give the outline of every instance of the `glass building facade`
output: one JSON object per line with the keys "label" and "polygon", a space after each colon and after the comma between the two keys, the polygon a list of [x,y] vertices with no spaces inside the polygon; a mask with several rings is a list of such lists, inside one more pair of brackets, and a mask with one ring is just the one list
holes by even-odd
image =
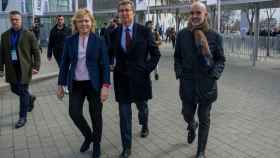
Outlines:
{"label": "glass building facade", "polygon": [[48,0],[49,6],[49,10],[47,11],[52,12],[71,12],[73,10],[72,5],[72,1],[70,0]]}
{"label": "glass building facade", "polygon": [[95,0],[94,3],[94,10],[103,10],[116,9],[118,2],[117,0]]}
{"label": "glass building facade", "polygon": [[[117,15],[117,8],[118,0],[0,0],[1,8],[6,8],[6,12],[2,12],[2,19],[0,19],[0,32],[6,31],[9,26],[9,21],[6,16],[7,12],[13,9],[16,9],[22,12],[24,16],[24,27],[29,29],[32,25],[33,19],[34,5],[40,3],[44,3],[41,8],[43,8],[42,14],[34,16],[40,17],[40,23],[41,21],[40,30],[40,36],[42,44],[47,44],[48,40],[49,33],[51,29],[55,24],[57,15],[63,15],[65,18],[65,24],[71,27],[71,19],[76,9],[81,8],[91,8],[96,18],[97,28],[100,28],[104,22],[108,22],[111,19]],[[164,5],[169,4],[169,0],[150,0],[150,6],[159,5]],[[145,22],[145,16],[144,11],[141,15],[137,13],[136,21],[141,22]],[[177,0],[180,1],[186,1],[184,0]]]}

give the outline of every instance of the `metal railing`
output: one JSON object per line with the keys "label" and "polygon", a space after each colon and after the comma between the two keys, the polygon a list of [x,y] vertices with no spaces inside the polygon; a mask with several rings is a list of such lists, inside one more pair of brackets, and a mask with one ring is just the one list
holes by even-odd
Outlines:
{"label": "metal railing", "polygon": [[[241,36],[235,35],[225,35],[223,36],[224,42],[224,46],[225,54],[229,56],[240,57],[242,57],[252,59],[253,51],[253,47],[254,37],[252,36],[247,36],[242,38]],[[258,50],[258,59],[267,58],[279,58],[280,60],[280,37],[266,37],[260,36],[259,38],[258,45],[259,49]]]}

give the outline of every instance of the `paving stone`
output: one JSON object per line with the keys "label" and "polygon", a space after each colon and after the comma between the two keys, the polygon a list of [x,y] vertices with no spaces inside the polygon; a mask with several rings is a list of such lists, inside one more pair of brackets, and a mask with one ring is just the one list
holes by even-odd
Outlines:
{"label": "paving stone", "polygon": [[[211,125],[207,150],[207,154],[208,158],[278,158],[280,154],[280,107],[279,109],[280,102],[279,98],[280,90],[279,84],[280,76],[279,70],[271,68],[280,65],[280,62],[273,65],[259,63],[256,68],[252,68],[241,60],[229,59],[224,73],[222,77],[219,81],[219,96],[218,101],[214,103],[211,115]],[[68,96],[65,97],[63,101],[59,101],[55,95],[55,91],[57,86],[57,78],[35,83],[31,85],[31,90],[37,97],[35,108],[31,113],[28,113],[28,120],[27,124],[24,128],[14,129],[13,127],[18,118],[18,98],[8,90],[0,93],[0,157],[7,158],[82,158],[91,157],[92,149],[85,153],[80,153],[79,148],[84,139],[68,115]],[[162,57],[159,66],[160,79],[158,81],[152,80],[154,98],[149,102],[150,110],[150,135],[144,139],[140,138],[139,133],[141,129],[138,123],[137,109],[134,104],[132,105],[133,113],[133,135],[132,154],[131,158],[193,158],[196,152],[197,139],[190,145],[186,143],[187,130],[186,132],[187,125],[184,121],[181,115],[181,102],[178,93],[178,82],[175,78],[173,70],[173,51],[169,46],[162,50]],[[102,158],[117,158],[122,150],[121,144],[119,123],[118,106],[114,99],[114,94],[112,90],[109,100],[104,104],[103,113],[103,121]],[[84,109],[84,113],[87,120],[91,122],[88,112],[88,103],[85,102]]]}

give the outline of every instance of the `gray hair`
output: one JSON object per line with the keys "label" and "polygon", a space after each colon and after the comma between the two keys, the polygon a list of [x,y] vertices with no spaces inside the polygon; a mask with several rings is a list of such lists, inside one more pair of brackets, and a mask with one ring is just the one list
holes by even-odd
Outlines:
{"label": "gray hair", "polygon": [[20,12],[21,11],[13,10],[9,12],[9,16],[17,15],[22,16]]}
{"label": "gray hair", "polygon": [[120,0],[118,4],[118,9],[119,11],[120,6],[127,5],[131,5],[132,10],[135,11],[135,6],[133,1],[129,0]]}

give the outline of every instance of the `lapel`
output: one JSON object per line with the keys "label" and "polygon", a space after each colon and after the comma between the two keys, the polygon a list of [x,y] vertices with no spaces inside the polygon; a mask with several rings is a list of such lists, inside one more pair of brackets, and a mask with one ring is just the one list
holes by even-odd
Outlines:
{"label": "lapel", "polygon": [[[11,49],[11,45],[12,47],[11,42],[11,34],[12,36],[11,29],[9,32],[8,30],[7,39],[6,41],[8,41],[7,44],[9,49]],[[20,35],[18,39],[17,46],[18,47],[19,47],[23,39],[23,34],[24,34],[26,30],[25,29],[22,29],[21,33],[20,31]]]}
{"label": "lapel", "polygon": [[73,53],[72,51],[73,55],[72,53],[75,64],[76,63],[78,59],[78,55],[79,43],[79,35],[77,32],[74,36],[73,41],[74,39],[73,43],[74,41],[73,46]]}
{"label": "lapel", "polygon": [[18,41],[18,45],[17,46],[19,47],[23,39],[23,34],[24,34],[26,30],[24,28],[20,33],[20,35]]}
{"label": "lapel", "polygon": [[11,31],[12,30],[8,31],[5,41],[7,41],[7,45],[8,47],[6,48],[10,49],[7,51],[10,51],[11,47]]}
{"label": "lapel", "polygon": [[134,23],[133,26],[132,39],[132,43],[130,48],[126,51],[124,50],[121,44],[122,40],[122,36],[123,28],[121,25],[119,32],[118,30],[118,34],[119,38],[118,36],[119,42],[118,41],[119,45],[123,51],[124,53],[129,54],[131,53],[131,51],[133,48],[135,44],[135,42],[137,38],[137,36],[136,36],[138,31],[137,30],[138,28],[136,23]]}
{"label": "lapel", "polygon": [[132,41],[130,48],[127,50],[127,54],[131,55],[132,54],[135,52],[133,50],[134,48],[136,42],[137,36],[138,29],[137,31],[138,28],[136,23],[134,23],[133,26]]}
{"label": "lapel", "polygon": [[[97,43],[95,41],[95,35],[92,33],[90,33],[88,39],[88,41],[86,51],[86,57],[88,60],[89,55],[93,55],[90,53],[97,53],[95,52],[97,45]],[[74,53],[73,51],[75,62],[75,64],[78,60],[79,46],[79,34],[77,33],[74,38],[74,51],[73,49]]]}
{"label": "lapel", "polygon": [[94,55],[92,54],[97,52],[95,51],[97,46],[97,43],[95,39],[95,35],[92,33],[90,33],[88,39],[88,41],[86,51],[86,56],[88,60],[89,58],[88,59],[89,55]]}
{"label": "lapel", "polygon": [[117,44],[118,42],[118,48],[124,52],[125,54],[125,51],[122,46],[121,44],[122,40],[122,34],[123,28],[121,25],[118,29],[117,34],[117,40],[118,38]]}
{"label": "lapel", "polygon": [[130,48],[130,52],[134,47],[136,42],[137,36],[138,29],[137,31],[138,28],[136,23],[134,23],[133,26],[133,30],[132,39],[132,43]]}

